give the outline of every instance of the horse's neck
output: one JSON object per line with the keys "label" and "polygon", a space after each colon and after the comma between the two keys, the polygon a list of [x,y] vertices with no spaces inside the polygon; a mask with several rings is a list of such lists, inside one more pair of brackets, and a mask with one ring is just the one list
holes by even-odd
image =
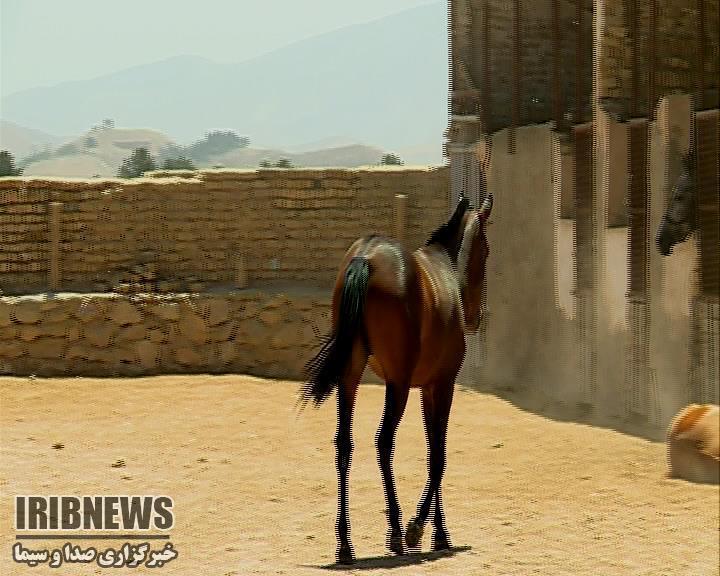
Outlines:
{"label": "horse's neck", "polygon": [[462,301],[456,268],[447,252],[439,246],[431,245],[422,247],[415,251],[414,255],[420,283],[425,287],[421,292],[427,300],[423,303],[429,305],[444,318],[450,319],[456,311],[462,315]]}

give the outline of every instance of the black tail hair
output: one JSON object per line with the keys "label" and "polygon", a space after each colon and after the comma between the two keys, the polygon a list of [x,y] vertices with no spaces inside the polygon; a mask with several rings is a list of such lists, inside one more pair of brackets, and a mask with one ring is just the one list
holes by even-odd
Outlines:
{"label": "black tail hair", "polygon": [[347,266],[341,296],[341,300],[336,328],[326,339],[316,356],[306,364],[307,381],[301,389],[300,402],[304,406],[311,397],[315,406],[319,406],[332,392],[337,387],[344,375],[351,356],[354,342],[362,322],[366,295],[368,287],[370,270],[368,260],[363,257],[353,257]]}

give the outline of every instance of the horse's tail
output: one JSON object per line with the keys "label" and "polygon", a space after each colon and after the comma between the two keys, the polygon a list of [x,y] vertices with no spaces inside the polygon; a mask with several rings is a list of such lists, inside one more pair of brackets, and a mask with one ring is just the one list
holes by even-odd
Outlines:
{"label": "horse's tail", "polygon": [[300,401],[304,406],[311,397],[316,407],[320,405],[341,382],[351,358],[353,346],[362,322],[370,272],[368,259],[361,257],[353,257],[346,268],[336,326],[327,338],[317,354],[306,366],[307,380],[301,391]]}

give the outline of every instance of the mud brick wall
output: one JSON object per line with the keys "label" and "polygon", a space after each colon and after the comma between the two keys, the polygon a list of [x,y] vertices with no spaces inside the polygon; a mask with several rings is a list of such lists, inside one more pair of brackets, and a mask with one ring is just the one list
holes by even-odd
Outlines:
{"label": "mud brick wall", "polygon": [[0,374],[51,376],[85,375],[90,376],[126,376],[174,373],[244,373],[267,377],[302,378],[304,365],[317,349],[319,339],[329,328],[330,295],[319,291],[267,292],[245,290],[222,294],[146,295],[140,297],[106,294],[85,295],[68,293],[9,297],[0,297]]}
{"label": "mud brick wall", "polygon": [[[655,98],[674,92],[680,92],[698,95],[700,71],[700,43],[698,2],[685,0],[656,1],[656,47]],[[599,68],[599,96],[630,100],[632,93],[632,64],[633,60],[632,23],[632,2],[628,0],[604,0],[603,5],[603,21],[599,31],[601,57],[598,62]],[[704,103],[696,102],[696,109],[718,108],[718,84],[720,76],[720,16],[718,0],[703,0],[703,21],[705,44],[703,77],[705,88]],[[648,108],[649,81],[651,0],[636,0],[637,16],[638,107],[644,117]]]}
{"label": "mud brick wall", "polygon": [[15,183],[5,182],[6,178],[0,178],[0,289],[38,288],[47,282],[49,255],[48,212],[47,204],[51,193],[47,190],[23,187]]}
{"label": "mud brick wall", "polygon": [[[484,82],[483,53],[486,7],[489,33],[490,66],[489,75],[491,95],[490,99],[487,131],[492,133],[511,124],[513,57],[513,3],[505,0],[455,0],[456,6],[453,11],[453,37],[455,56],[464,62],[475,88],[481,89]],[[519,79],[521,124],[542,123],[554,118],[552,73],[553,67],[552,0],[520,1],[519,39],[520,51]],[[563,110],[567,112],[575,108],[576,60],[576,35],[579,27],[583,39],[582,100],[579,105],[586,120],[591,117],[591,108],[593,36],[592,31],[593,24],[592,1],[583,0],[581,26],[577,22],[575,1],[558,0],[560,47],[558,59]],[[457,73],[453,79],[453,89],[466,89]]]}
{"label": "mud brick wall", "polygon": [[0,178],[0,287],[6,295],[48,291],[51,231],[50,202],[61,202],[59,260],[61,291],[104,292],[139,262],[152,262],[159,277],[189,281],[178,291],[195,291],[234,282],[239,260],[243,256],[250,286],[275,281],[328,287],[335,278],[338,263],[345,250],[359,236],[370,233],[394,235],[395,194],[407,194],[405,239],[409,248],[417,248],[448,214],[449,174],[446,168],[376,168],[345,170],[213,170],[198,172],[155,173],[138,180],[73,180],[30,178]]}

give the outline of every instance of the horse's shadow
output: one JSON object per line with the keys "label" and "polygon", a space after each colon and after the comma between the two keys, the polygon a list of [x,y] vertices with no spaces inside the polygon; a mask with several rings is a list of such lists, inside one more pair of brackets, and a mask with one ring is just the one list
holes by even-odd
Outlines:
{"label": "horse's shadow", "polygon": [[446,558],[451,557],[457,554],[471,550],[472,546],[459,546],[444,551],[436,552],[414,553],[406,554],[401,556],[393,555],[386,555],[362,558],[357,558],[353,564],[346,565],[337,563],[322,565],[304,565],[304,567],[318,568],[328,570],[337,570],[341,571],[354,570],[369,570],[381,568],[395,568],[405,566],[422,564],[436,561],[442,558]]}

